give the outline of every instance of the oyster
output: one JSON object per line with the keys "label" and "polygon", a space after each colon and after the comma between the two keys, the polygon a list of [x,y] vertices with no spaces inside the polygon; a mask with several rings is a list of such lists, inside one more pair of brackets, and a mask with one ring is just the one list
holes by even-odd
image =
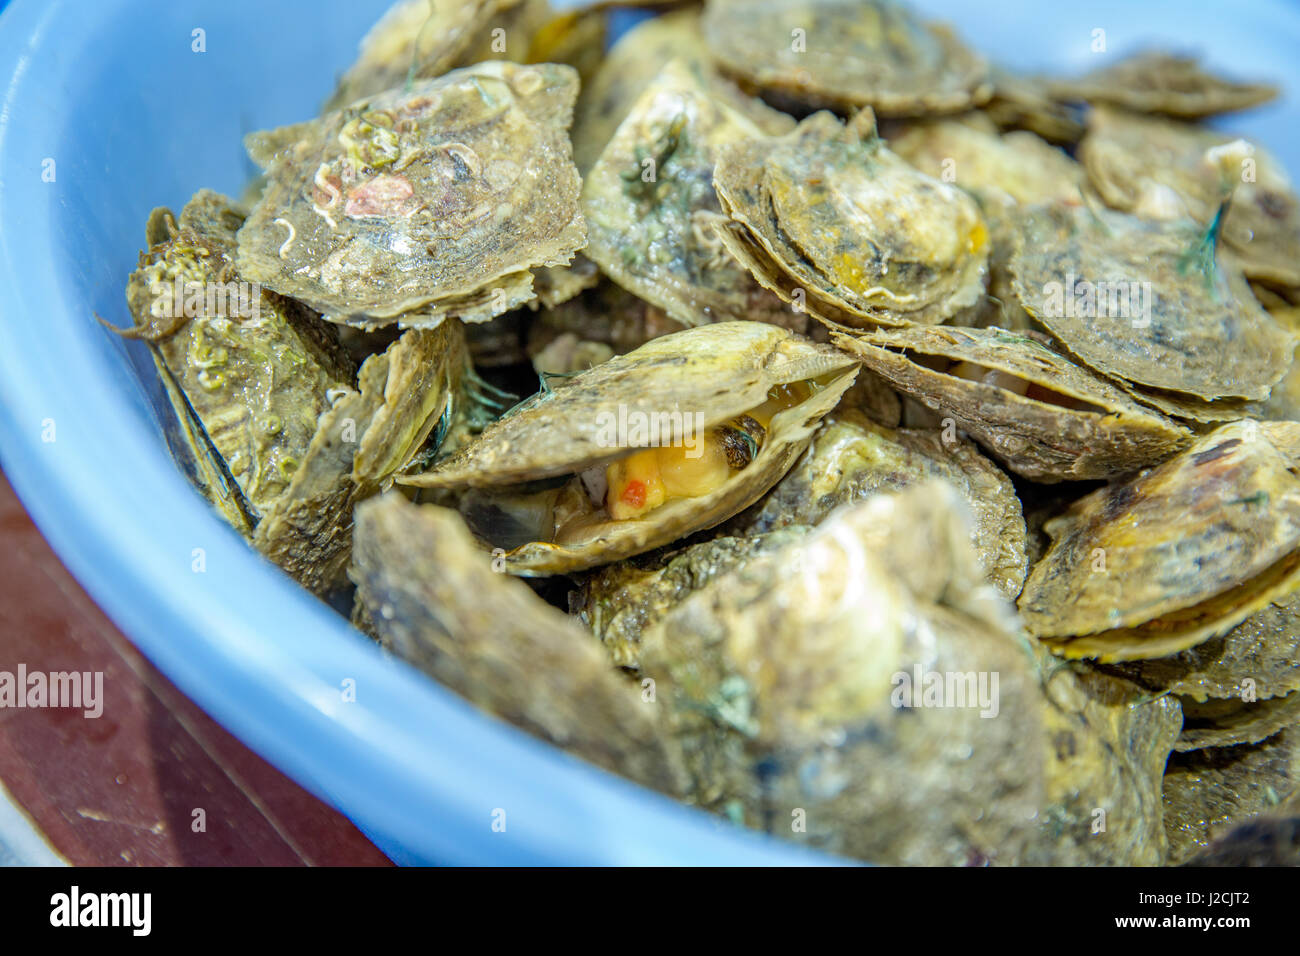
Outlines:
{"label": "oyster", "polygon": [[1242,421],[1220,426],[1165,463],[1122,483],[1097,490],[1074,504],[1067,513],[1045,525],[1053,544],[1031,571],[1018,602],[1028,631],[1067,657],[1095,657],[1105,661],[1139,660],[1177,653],[1225,633],[1262,608],[1292,592],[1300,582],[1300,424]]}
{"label": "oyster", "polygon": [[657,727],[658,708],[642,698],[635,686],[613,671],[598,644],[568,617],[540,599],[524,583],[492,570],[492,558],[479,552],[457,513],[434,505],[413,505],[397,494],[387,494],[358,506],[352,577],[374,628],[392,651],[482,709],[603,768],[671,795],[682,791],[682,779],[668,740]]}
{"label": "oyster", "polygon": [[1189,119],[1199,119],[1216,114],[1245,109],[1271,101],[1278,95],[1278,88],[1270,84],[1235,82],[1209,73],[1195,57],[1154,50],[1145,50],[1094,70],[1077,79],[1055,80],[1048,83],[1048,93],[1061,100],[1102,103],[1142,113],[1159,113]]}
{"label": "oyster", "polygon": [[885,0],[707,0],[702,34],[720,68],[763,93],[803,106],[845,109],[870,106],[882,115],[891,116],[961,111],[987,99],[991,92],[986,61],[963,45],[951,29],[943,25],[924,23],[903,5]]}
{"label": "oyster", "polygon": [[972,543],[985,566],[989,582],[1010,599],[1018,595],[1026,573],[1025,528],[1018,497],[1006,476],[965,440],[936,431],[887,428],[873,422],[858,409],[843,409],[831,413],[815,431],[809,450],[780,482],[762,499],[727,523],[725,532],[737,535],[753,535],[793,526],[816,526],[840,506],[879,494],[899,491],[923,482],[942,480],[957,490],[972,514]]}
{"label": "oyster", "polygon": [[832,332],[833,341],[897,388],[909,394],[972,435],[997,458],[1019,474],[1044,482],[1116,476],[1165,459],[1192,438],[1189,431],[1133,401],[1122,391],[1029,336],[996,329],[944,328],[899,329],[852,335]]}
{"label": "oyster", "polygon": [[[984,582],[956,492],[941,482],[876,497],[842,510],[810,535],[782,549],[755,557],[686,598],[642,635],[641,671],[663,703],[667,731],[682,749],[693,801],[755,827],[829,851],[886,864],[963,864],[1019,859],[1032,836],[1030,823],[1043,798],[1042,754],[1029,741],[1040,740],[1041,697],[1030,659],[1003,604]],[[946,686],[954,697],[941,701]]]}
{"label": "oyster", "polygon": [[1139,661],[1123,665],[1124,672],[1144,684],[1195,701],[1204,701],[1210,698],[1241,698],[1245,695],[1262,700],[1288,695],[1300,688],[1300,593],[1293,593],[1263,608],[1228,633],[1180,653],[1152,660]]}
{"label": "oyster", "polygon": [[980,109],[1002,130],[1026,130],[1055,145],[1074,147],[1082,138],[1086,128],[1079,111],[1055,100],[1044,91],[1042,78],[1018,75],[997,67],[992,70],[993,95]]}
{"label": "oyster", "polygon": [[648,85],[585,178],[582,203],[590,240],[585,254],[597,262],[606,275],[687,327],[718,321],[753,319],[796,328],[806,327],[807,318],[758,285],[746,269],[734,261],[724,249],[713,226],[723,221],[713,184],[714,154],[720,145],[763,135],[759,127],[710,92],[705,76],[680,60],[672,60]]}
{"label": "oyster", "polygon": [[1202,702],[1188,698],[1183,700],[1184,726],[1174,749],[1184,751],[1259,742],[1268,738],[1289,726],[1300,724],[1300,693],[1293,692],[1285,696],[1256,701],[1245,701],[1238,698],[1214,699]]}
{"label": "oyster", "polygon": [[827,346],[814,344],[777,327],[759,323],[718,323],[666,336],[569,379],[563,387],[539,393],[486,429],[477,440],[425,473],[398,479],[415,487],[481,490],[460,504],[481,537],[503,548],[506,569],[524,575],[565,573],[641,553],[726,520],[771,487],[803,451],[818,420],[834,406],[856,375],[851,360]]}
{"label": "oyster", "polygon": [[250,154],[266,168],[271,184],[239,233],[238,267],[249,277],[312,305],[333,321],[369,328],[386,325],[433,326],[449,315],[480,322],[534,299],[531,268],[566,264],[585,241],[585,226],[577,204],[580,185],[566,134],[577,89],[576,72],[565,66],[487,62],[358,102],[273,141],[290,140],[291,145],[270,149],[255,133],[249,140]]}
{"label": "oyster", "polygon": [[1077,358],[1095,370],[1146,390],[1162,390],[1207,403],[1219,399],[1263,399],[1290,366],[1296,338],[1258,305],[1236,261],[1224,251],[1206,261],[1200,258],[1207,235],[1188,221],[1153,223],[1122,213],[1056,203],[1035,209],[1025,220],[1021,245],[1011,261],[1014,288],[1022,306]]}
{"label": "oyster", "polygon": [[853,326],[915,322],[935,324],[977,301],[983,295],[989,235],[974,201],[960,189],[921,174],[889,150],[877,134],[870,110],[864,110],[846,127],[826,111],[811,115],[787,136],[727,145],[717,151],[714,181],[721,204],[733,222],[718,232],[729,250],[764,286],[818,318]]}
{"label": "oyster", "polygon": [[1186,216],[1208,224],[1229,194],[1232,198],[1223,215],[1220,233],[1222,242],[1236,253],[1247,276],[1286,287],[1300,287],[1300,202],[1280,161],[1256,144],[1201,126],[1131,114],[1101,106],[1090,111],[1087,132],[1078,152],[1095,189],[1110,206],[1151,219],[1170,219]]}
{"label": "oyster", "polygon": [[643,633],[677,606],[683,599],[758,554],[774,551],[803,537],[810,530],[802,526],[788,526],[772,532],[739,536],[726,535],[682,547],[670,548],[607,565],[592,572],[577,591],[570,593],[569,611],[600,638],[615,665],[632,670],[639,667],[638,655]]}
{"label": "oyster", "polygon": [[358,59],[343,76],[323,111],[328,113],[360,100],[420,79],[435,78],[455,68],[493,59],[525,61],[534,29],[549,12],[546,0],[399,0],[379,19],[361,41]]}
{"label": "oyster", "polygon": [[1234,827],[1213,840],[1210,845],[1185,862],[1183,866],[1231,866],[1235,867],[1300,866],[1300,789],[1277,807]]}
{"label": "oyster", "polygon": [[254,543],[257,548],[312,589],[322,593],[342,583],[350,555],[353,510],[356,504],[390,484],[394,475],[413,464],[421,454],[436,454],[460,412],[470,413],[475,401],[466,381],[471,376],[462,326],[452,319],[436,329],[411,329],[382,353],[368,358],[358,374],[358,390],[345,389],[322,416],[301,464],[283,494],[270,507],[256,529]]}
{"label": "oyster", "polygon": [[234,266],[235,238],[246,214],[226,196],[202,189],[188,202],[177,223],[166,210],[156,211],[146,232],[152,246],[128,281],[126,297],[136,324],[131,334],[150,342],[257,515],[287,488],[307,449],[330,391],[349,385],[353,372],[331,329],[299,304],[248,284]]}
{"label": "oyster", "polygon": [[1170,847],[1170,864],[1185,862],[1221,834],[1242,822],[1272,811],[1300,788],[1300,728],[1293,726],[1260,743],[1193,751],[1171,756],[1164,780],[1165,823]]}
{"label": "oyster", "polygon": [[981,326],[995,325],[1007,329],[1029,329],[1033,324],[1016,299],[1008,266],[1018,240],[1023,206],[1052,201],[1069,201],[1077,197],[1086,177],[1080,165],[1062,151],[1047,144],[1033,134],[1020,131],[999,135],[989,120],[977,113],[956,119],[944,119],[914,123],[890,140],[891,149],[923,173],[957,185],[971,194],[977,201],[990,235],[988,296],[973,314],[955,317],[954,324]]}
{"label": "oyster", "polygon": [[793,119],[766,106],[760,99],[743,94],[734,84],[716,73],[701,32],[699,12],[692,8],[667,13],[640,23],[627,32],[609,51],[589,84],[585,84],[576,109],[572,134],[574,158],[578,169],[585,175],[591,168],[648,83],[673,59],[680,59],[705,78],[710,92],[769,134],[783,134],[793,126]]}
{"label": "oyster", "polygon": [[1046,805],[1040,817],[1040,840],[1025,862],[1040,865],[1158,865],[1164,862],[1167,846],[1162,820],[1162,775],[1181,723],[1179,704],[1169,696],[1149,693],[1130,681],[1098,672],[1082,662],[1059,661],[1040,651],[1038,655],[1044,695],[1043,725],[1046,760]]}

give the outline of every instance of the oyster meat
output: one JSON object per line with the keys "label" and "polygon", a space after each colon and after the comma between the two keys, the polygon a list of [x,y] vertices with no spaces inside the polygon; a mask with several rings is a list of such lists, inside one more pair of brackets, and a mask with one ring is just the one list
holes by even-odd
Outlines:
{"label": "oyster meat", "polygon": [[577,91],[576,71],[566,66],[487,62],[366,99],[265,143],[254,133],[249,140],[250,154],[266,168],[270,185],[240,231],[238,262],[241,272],[271,288],[304,301],[337,322],[368,328],[386,325],[433,326],[448,315],[479,322],[533,300],[532,268],[567,264],[585,241],[585,226],[578,205],[579,182],[566,133]]}

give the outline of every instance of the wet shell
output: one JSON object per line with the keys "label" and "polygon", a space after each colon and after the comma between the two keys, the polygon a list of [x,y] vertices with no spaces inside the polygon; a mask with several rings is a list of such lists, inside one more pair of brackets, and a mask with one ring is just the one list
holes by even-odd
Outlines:
{"label": "wet shell", "polygon": [[[804,540],[752,559],[691,595],[644,634],[640,672],[653,681],[691,777],[691,800],[746,824],[822,849],[880,863],[932,865],[1014,861],[1023,854],[1043,792],[1040,740],[1041,696],[1028,654],[1015,636],[1013,620],[982,579],[956,493],[940,482],[893,495],[882,495],[845,509]],[[999,674],[998,715],[982,717],[973,686],[964,706],[924,706],[928,674]],[[907,682],[924,670],[913,698]]]}
{"label": "wet shell", "polygon": [[1093,492],[1045,526],[1053,544],[1029,575],[1018,604],[1027,629],[1066,657],[1096,657],[1103,661],[1144,660],[1183,651],[1229,630],[1272,602],[1292,592],[1300,579],[1300,480],[1295,473],[1300,453],[1300,423],[1229,423],[1202,437],[1175,458],[1128,481]]}
{"label": "wet shell", "polygon": [[1182,721],[1178,701],[1165,695],[1151,694],[1132,682],[1096,671],[1082,662],[1062,662],[1041,651],[1038,657],[1046,705],[1043,710],[1047,803],[1041,815],[1040,841],[1027,863],[1039,865],[1104,865],[1149,866],[1163,864],[1167,848],[1162,819],[1162,774]]}
{"label": "wet shell", "polygon": [[1249,277],[1291,287],[1300,286],[1300,203],[1282,164],[1262,147],[1230,135],[1192,124],[1137,115],[1101,106],[1090,111],[1087,134],[1078,153],[1096,190],[1110,206],[1155,220],[1188,216],[1203,224],[1210,221],[1221,201],[1231,192],[1232,199],[1222,221],[1221,240],[1239,256],[1244,270]]}
{"label": "wet shell", "polygon": [[[663,421],[657,445],[679,445],[693,437],[686,432],[727,422],[762,404],[774,386],[817,381],[809,396],[774,416],[756,456],[717,488],[701,496],[671,499],[637,519],[611,521],[600,506],[565,543],[527,539],[503,554],[507,569],[520,574],[553,574],[582,569],[647,551],[725,520],[747,506],[776,482],[802,453],[816,424],[836,403],[855,377],[851,360],[827,346],[816,345],[775,326],[756,322],[718,323],[665,336],[570,379],[563,387],[538,394],[485,430],[475,442],[422,475],[400,478],[401,483],[428,488],[497,488],[513,496],[513,487],[532,480],[574,475],[655,443],[648,429],[621,431],[618,421]],[[586,498],[575,478],[566,486]],[[484,508],[502,510],[489,496]]]}
{"label": "wet shell", "polygon": [[1227,634],[1175,655],[1123,665],[1125,673],[1148,686],[1196,701],[1217,698],[1239,697],[1247,692],[1262,700],[1290,694],[1300,688],[1300,594],[1292,594],[1260,610]]}
{"label": "wet shell", "polygon": [[1165,459],[1191,439],[1191,432],[1132,401],[1124,392],[1032,338],[998,329],[912,328],[853,335],[831,333],[835,343],[864,362],[874,372],[956,424],[1017,473],[1043,482],[1112,477]]}
{"label": "wet shell", "polygon": [[1202,703],[1188,698],[1183,700],[1184,726],[1174,749],[1184,751],[1257,742],[1267,739],[1287,727],[1300,724],[1300,693],[1293,693],[1282,697],[1247,701],[1237,698],[1213,699]]}
{"label": "wet shell", "polygon": [[760,128],[711,93],[705,76],[680,60],[672,60],[645,89],[585,179],[582,204],[590,239],[586,252],[608,276],[685,326],[744,319],[767,321],[789,327],[799,315],[761,286],[725,251],[713,225],[723,220],[713,184],[714,156],[717,146],[762,135]]}
{"label": "wet shell", "polygon": [[1237,824],[1275,809],[1300,788],[1300,728],[1293,726],[1261,743],[1194,751],[1171,756],[1164,780],[1165,823],[1170,845],[1170,864],[1180,864]]}
{"label": "wet shell", "polygon": [[1023,307],[1073,354],[1093,369],[1141,387],[1183,393],[1202,400],[1264,398],[1290,365],[1296,338],[1258,305],[1237,263],[1221,251],[1205,273],[1198,263],[1204,231],[1186,220],[1158,223],[1080,205],[1055,204],[1038,208],[1025,219],[1021,244],[1011,263],[1015,291]]}
{"label": "wet shell", "polygon": [[332,320],[362,327],[435,325],[448,314],[479,322],[533,300],[531,268],[566,264],[585,241],[585,226],[577,204],[580,185],[566,133],[577,88],[576,72],[563,65],[526,66],[491,61],[377,96],[316,120],[293,144],[276,152],[266,168],[271,183],[239,234],[239,266],[249,277],[312,305]]}
{"label": "wet shell", "polygon": [[576,110],[572,134],[575,163],[584,175],[595,163],[616,130],[649,83],[671,59],[680,59],[706,77],[710,92],[773,136],[786,132],[795,124],[791,118],[767,106],[756,97],[748,96],[715,71],[701,31],[699,11],[686,9],[663,14],[638,24],[621,37],[608,52],[590,83],[585,85]]}
{"label": "wet shell", "polygon": [[1085,126],[1079,111],[1055,100],[1046,93],[1041,78],[1016,74],[994,66],[992,71],[993,95],[982,107],[983,112],[1002,130],[1024,130],[1034,133],[1048,142],[1062,146],[1075,146],[1085,134]]}
{"label": "wet shell", "polygon": [[1221,113],[1245,109],[1271,101],[1278,95],[1278,88],[1270,84],[1233,82],[1208,72],[1197,58],[1149,49],[1091,71],[1078,79],[1052,81],[1048,85],[1049,93],[1061,100],[1108,104],[1141,113],[1159,113],[1189,119],[1199,119]]}
{"label": "wet shell", "polygon": [[453,418],[458,403],[470,403],[464,386],[469,367],[462,325],[452,319],[435,330],[409,330],[383,352],[367,359],[358,374],[358,390],[346,389],[321,417],[303,461],[286,490],[271,506],[257,528],[253,543],[258,549],[317,593],[325,593],[342,584],[351,552],[353,510],[356,504],[390,484],[393,476],[408,465],[424,445],[435,453]]}
{"label": "wet shell", "polygon": [[734,222],[720,234],[729,249],[768,288],[817,317],[848,325],[937,323],[977,301],[983,293],[988,251],[988,231],[972,198],[956,187],[924,176],[885,147],[867,110],[846,127],[828,112],[813,114],[788,136],[721,147],[713,179],[724,210]]}
{"label": "wet shell", "polygon": [[943,480],[958,492],[972,513],[973,544],[994,586],[1012,600],[1019,593],[1026,572],[1025,525],[1018,497],[1009,479],[970,444],[954,435],[946,442],[939,431],[886,428],[871,421],[859,410],[836,410],[817,428],[809,449],[792,470],[760,501],[727,523],[725,531],[738,535],[762,534],[791,526],[818,525],[840,506],[879,494],[897,492],[926,481]]}
{"label": "wet shell", "polygon": [[357,61],[347,70],[323,112],[340,109],[358,100],[398,87],[410,81],[437,77],[453,69],[492,59],[525,60],[532,29],[547,10],[547,3],[534,0],[402,0],[391,7],[362,39]]}
{"label": "wet shell", "polygon": [[641,702],[638,689],[612,670],[602,649],[579,625],[535,595],[526,584],[493,571],[491,557],[480,553],[457,513],[431,505],[417,506],[392,493],[358,506],[352,579],[381,639],[394,652],[480,708],[605,769],[671,795],[681,791],[680,773],[668,748],[671,742],[656,726],[658,709]]}
{"label": "wet shell", "polygon": [[747,85],[804,107],[850,109],[868,105],[886,117],[960,111],[987,99],[991,92],[986,61],[965,47],[947,26],[924,23],[902,4],[880,0],[708,0],[703,22],[704,36],[718,65]]}
{"label": "wet shell", "polygon": [[147,237],[155,241],[128,282],[126,297],[137,325],[132,333],[149,341],[175,386],[173,406],[181,394],[257,517],[285,491],[307,450],[330,391],[350,385],[353,369],[335,342],[333,330],[298,304],[247,284],[234,267],[235,235],[244,220],[244,212],[225,196],[203,189],[188,202],[177,224],[164,209],[152,217]]}

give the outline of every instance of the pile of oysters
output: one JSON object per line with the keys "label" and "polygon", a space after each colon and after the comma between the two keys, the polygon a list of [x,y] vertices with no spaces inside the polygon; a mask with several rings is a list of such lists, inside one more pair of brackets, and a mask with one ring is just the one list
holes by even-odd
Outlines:
{"label": "pile of oysters", "polygon": [[201,189],[179,213],[156,209],[127,289],[132,336],[151,352],[174,419],[165,426],[176,461],[223,517],[258,550],[380,644],[483,709],[604,769],[787,842],[870,862],[932,865],[1163,865],[1240,860],[1234,841],[1253,839],[1250,862],[1297,862],[1300,846],[1280,838],[1260,850],[1259,827],[1300,817],[1300,303],[1300,198],[1266,149],[1203,122],[1274,98],[1274,87],[1224,78],[1182,53],[1096,53],[1096,68],[1076,77],[1021,77],[990,64],[950,30],[891,0],[725,0],[552,11],[545,0],[402,0],[374,25],[319,116],[245,138],[260,175],[238,199]]}

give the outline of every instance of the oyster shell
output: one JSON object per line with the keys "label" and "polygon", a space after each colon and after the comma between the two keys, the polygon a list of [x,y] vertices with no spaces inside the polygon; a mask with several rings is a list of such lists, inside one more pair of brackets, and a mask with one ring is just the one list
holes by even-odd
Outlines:
{"label": "oyster shell", "polygon": [[659,336],[682,330],[682,326],[668,317],[661,309],[633,295],[614,283],[606,280],[571,300],[541,312],[529,331],[526,349],[529,356],[534,358],[561,336],[570,336],[578,342],[598,343],[608,346],[614,354],[625,354]]}
{"label": "oyster shell", "polygon": [[1132,682],[1096,671],[1082,662],[1063,662],[1039,650],[1038,657],[1046,704],[1043,710],[1044,743],[1046,751],[1046,803],[1041,818],[1040,841],[1025,862],[1040,865],[1158,865],[1164,862],[1167,847],[1162,818],[1162,775],[1182,720],[1178,702],[1169,696],[1149,693]]}
{"label": "oyster shell", "polygon": [[576,72],[565,66],[487,62],[368,99],[326,116],[286,138],[293,144],[268,153],[253,133],[249,152],[266,166],[270,186],[240,231],[238,263],[242,272],[269,287],[307,302],[333,321],[369,328],[386,325],[433,326],[448,314],[479,322],[533,300],[532,268],[567,264],[585,241],[585,226],[577,203],[580,185],[566,134],[577,89]]}
{"label": "oyster shell", "polygon": [[343,76],[323,112],[333,112],[359,100],[417,80],[437,77],[453,69],[492,59],[525,61],[534,29],[549,12],[546,0],[399,0],[371,28],[360,43],[358,59]]}
{"label": "oyster shell", "polygon": [[1021,245],[1011,261],[1014,288],[1022,306],[1074,355],[1091,368],[1145,389],[1164,390],[1208,402],[1218,399],[1263,399],[1290,366],[1296,338],[1258,305],[1236,261],[1223,251],[1203,270],[1192,265],[1205,234],[1188,221],[1153,223],[1123,213],[1062,204],[1037,207],[1025,220]]}
{"label": "oyster shell", "polygon": [[1026,572],[1025,525],[1016,491],[1005,475],[969,443],[952,434],[947,441],[939,431],[887,428],[872,421],[858,409],[842,409],[831,413],[815,431],[808,451],[765,497],[727,523],[723,530],[732,535],[756,535],[791,526],[819,526],[838,507],[879,494],[897,492],[927,481],[941,480],[954,487],[972,513],[973,546],[987,570],[988,580],[1005,596],[1012,599],[1019,593]]}
{"label": "oyster shell", "polygon": [[1204,436],[1174,458],[1126,482],[1102,488],[1075,503],[1067,513],[1045,525],[1053,544],[1031,570],[1018,604],[1028,631],[1067,657],[1095,657],[1103,661],[1140,660],[1180,652],[1225,633],[1262,608],[1294,591],[1300,579],[1300,480],[1296,473],[1300,442],[1300,424],[1242,421],[1225,425]]}
{"label": "oyster shell", "polygon": [[1272,811],[1300,788],[1300,728],[1293,726],[1260,743],[1193,751],[1172,755],[1164,779],[1165,824],[1170,846],[1169,863],[1176,865],[1186,861],[1218,836],[1242,822]]}
{"label": "oyster shell", "polygon": [[1300,789],[1281,804],[1265,813],[1233,828],[1212,841],[1209,846],[1185,862],[1183,866],[1231,866],[1235,867],[1300,866]]}
{"label": "oyster shell", "polygon": [[1227,195],[1232,197],[1222,219],[1221,238],[1238,256],[1248,277],[1288,287],[1300,286],[1300,202],[1281,163],[1260,146],[1208,128],[1175,121],[1135,115],[1100,106],[1089,112],[1088,131],[1078,152],[1095,189],[1110,206],[1156,220],[1189,216],[1202,224],[1209,222]]}
{"label": "oyster shell", "polygon": [[946,25],[924,23],[904,5],[884,0],[707,0],[702,31],[714,59],[723,70],[769,95],[812,108],[827,107],[847,110],[868,105],[885,117],[961,111],[987,99],[991,92],[986,61],[968,49]]}
{"label": "oyster shell", "polygon": [[921,174],[889,150],[876,133],[873,116],[865,109],[846,128],[830,112],[812,114],[787,136],[719,147],[713,180],[722,206],[733,222],[719,233],[730,252],[765,286],[818,318],[852,326],[915,322],[933,324],[976,302],[983,295],[989,235],[974,201],[960,189]]}
{"label": "oyster shell", "polygon": [[680,59],[705,78],[710,92],[769,134],[776,135],[787,131],[794,125],[791,118],[767,106],[758,98],[747,95],[713,69],[711,57],[702,34],[698,9],[684,9],[663,14],[638,24],[621,37],[608,52],[589,84],[585,84],[576,109],[572,135],[575,164],[584,175],[589,171],[646,86],[670,60]]}
{"label": "oyster shell", "polygon": [[390,484],[394,475],[410,465],[427,442],[430,455],[438,450],[461,404],[472,405],[465,381],[470,372],[462,325],[452,319],[436,329],[411,329],[382,353],[368,358],[358,374],[358,390],[346,389],[321,417],[301,465],[283,494],[270,507],[256,529],[254,543],[257,548],[313,590],[323,593],[341,584],[351,554],[353,510],[358,503]]}
{"label": "oyster shell", "polygon": [[1208,72],[1195,57],[1158,50],[1144,50],[1092,71],[1078,78],[1052,81],[1046,86],[1050,95],[1062,100],[1106,104],[1142,113],[1159,113],[1189,119],[1198,119],[1217,114],[1250,108],[1274,100],[1280,91],[1273,84],[1235,82]]}
{"label": "oyster shell", "polygon": [[726,535],[686,546],[666,549],[614,563],[593,571],[578,590],[570,594],[569,611],[600,638],[615,665],[630,669],[639,668],[639,650],[643,633],[677,606],[683,599],[754,556],[774,551],[803,537],[810,530],[802,526],[788,526],[773,532],[739,536]]}
{"label": "oyster shell", "polygon": [[[499,517],[519,504],[530,518],[522,529],[513,518],[484,533],[491,543],[505,543],[505,567],[519,574],[554,574],[583,569],[650,550],[725,520],[754,501],[782,476],[807,445],[817,421],[835,405],[856,374],[849,357],[765,323],[718,323],[665,336],[570,379],[561,388],[541,392],[485,430],[475,442],[423,474],[399,478],[400,483],[427,488],[496,490],[493,494],[472,496],[470,510]],[[731,430],[746,417],[759,428],[749,430],[747,454],[729,444]],[[649,469],[671,469],[691,489],[672,492]],[[655,463],[636,457],[642,448],[671,459]],[[713,470],[713,461],[725,449],[727,469]],[[696,488],[694,464],[710,470]],[[617,481],[627,482],[621,493],[608,486]],[[594,492],[602,471],[607,487]],[[541,479],[544,486],[518,487]],[[557,488],[553,478],[569,479]]]}
{"label": "oyster shell", "polygon": [[233,477],[256,518],[286,491],[310,444],[319,415],[328,407],[327,393],[348,386],[353,372],[330,327],[294,302],[244,282],[234,265],[235,237],[246,213],[226,196],[202,189],[187,203],[177,223],[166,210],[155,210],[146,234],[151,246],[128,281],[126,297],[136,324],[130,334],[147,340],[169,375],[173,404],[184,423],[192,413]]}
{"label": "oyster shell", "polygon": [[[1032,836],[1030,821],[1043,798],[1042,755],[1030,741],[1038,741],[1041,699],[1029,657],[1003,604],[984,583],[955,491],[937,482],[894,495],[881,495],[841,511],[808,537],[775,552],[756,556],[688,597],[644,634],[640,669],[663,702],[668,731],[682,748],[693,801],[742,823],[822,849],[885,864],[962,864],[1018,860]],[[969,695],[947,707],[926,706],[922,691],[933,689],[932,675],[966,675]],[[975,703],[978,674],[991,686],[991,674],[999,674],[997,715]]]}
{"label": "oyster shell", "polygon": [[1289,726],[1300,724],[1300,693],[1293,692],[1285,696],[1256,701],[1245,701],[1239,698],[1214,699],[1202,702],[1187,698],[1183,700],[1184,726],[1174,749],[1184,751],[1259,742],[1268,738]]}
{"label": "oyster shell", "polygon": [[1204,701],[1210,698],[1241,698],[1245,693],[1263,700],[1291,694],[1300,688],[1300,594],[1293,593],[1263,608],[1228,633],[1175,655],[1123,665],[1124,672],[1144,684],[1195,701]]}
{"label": "oyster shell", "polygon": [[943,328],[898,329],[853,335],[832,332],[833,341],[885,379],[968,432],[1011,470],[1040,482],[1112,477],[1165,459],[1192,438],[1190,432],[1129,398],[1123,391],[1028,336],[996,329]]}
{"label": "oyster shell", "polygon": [[1061,146],[1075,146],[1085,134],[1085,126],[1079,111],[1055,100],[1045,92],[1043,80],[1038,77],[1024,76],[996,67],[991,72],[993,95],[980,109],[1002,130],[1025,130],[1036,134],[1050,143]]}
{"label": "oyster shell", "polygon": [[598,263],[604,273],[641,298],[663,309],[670,317],[685,326],[744,319],[764,321],[789,327],[806,324],[807,319],[760,286],[725,250],[713,227],[723,219],[713,186],[714,154],[720,145],[763,135],[759,127],[710,92],[706,76],[681,60],[672,60],[645,88],[585,179],[581,203],[588,227],[587,255]]}
{"label": "oyster shell", "polygon": [[683,783],[668,739],[657,726],[659,709],[641,698],[636,687],[613,671],[597,642],[572,620],[537,597],[524,583],[492,570],[492,559],[479,551],[457,513],[434,505],[413,505],[397,494],[387,494],[358,506],[352,575],[360,599],[382,641],[399,655],[478,707],[603,768],[670,795],[681,792]]}

